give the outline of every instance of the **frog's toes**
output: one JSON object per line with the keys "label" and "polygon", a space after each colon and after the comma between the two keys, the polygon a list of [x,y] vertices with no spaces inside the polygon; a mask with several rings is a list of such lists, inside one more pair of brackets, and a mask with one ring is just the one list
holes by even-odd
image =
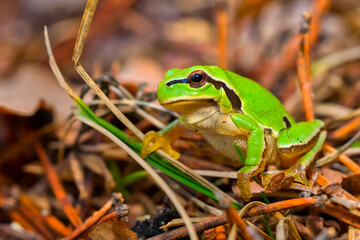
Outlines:
{"label": "frog's toes", "polygon": [[237,184],[241,192],[241,196],[245,201],[249,201],[251,199],[252,195],[251,191],[250,190],[250,179],[246,176],[238,173],[237,182]]}
{"label": "frog's toes", "polygon": [[268,174],[262,177],[264,188],[265,186],[265,192],[273,192],[286,188],[290,186],[294,179],[294,177],[290,175],[285,174],[285,173],[281,171],[273,174]]}
{"label": "frog's toes", "polygon": [[252,195],[251,191],[250,190],[250,180],[254,172],[257,170],[258,166],[245,166],[239,170],[237,174],[237,184],[239,188],[241,191],[241,196],[245,201],[249,201],[251,199]]}
{"label": "frog's toes", "polygon": [[149,132],[145,134],[143,141],[142,149],[141,150],[140,155],[142,158],[146,158],[148,154],[149,154],[156,151],[156,150],[161,149],[164,151],[174,159],[178,159],[181,155],[173,149],[170,144],[170,140],[159,133],[154,131],[149,131]]}
{"label": "frog's toes", "polygon": [[302,165],[303,164],[298,164],[285,171],[285,173],[293,177],[294,179],[294,181],[301,183],[308,186],[310,185],[310,183],[306,176],[306,166]]}

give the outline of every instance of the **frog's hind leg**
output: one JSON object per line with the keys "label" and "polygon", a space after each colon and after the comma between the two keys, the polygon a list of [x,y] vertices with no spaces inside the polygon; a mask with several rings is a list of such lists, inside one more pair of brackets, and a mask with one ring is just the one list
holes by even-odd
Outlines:
{"label": "frog's hind leg", "polygon": [[296,158],[299,160],[295,163],[292,167],[285,172],[294,177],[294,180],[302,183],[307,185],[308,183],[305,172],[308,167],[311,163],[315,157],[317,153],[321,148],[325,140],[326,136],[326,132],[321,130],[325,123],[319,120],[315,120],[310,122],[304,122],[298,123],[286,129],[280,131],[278,139],[278,151],[283,161],[285,161]]}
{"label": "frog's hind leg", "polygon": [[230,115],[231,119],[238,128],[243,130],[248,133],[247,154],[244,166],[238,171],[237,178],[237,184],[241,191],[241,196],[245,201],[249,201],[253,194],[250,191],[250,180],[251,178],[264,170],[266,162],[266,148],[264,130],[250,117],[246,115],[242,114],[235,113]]}

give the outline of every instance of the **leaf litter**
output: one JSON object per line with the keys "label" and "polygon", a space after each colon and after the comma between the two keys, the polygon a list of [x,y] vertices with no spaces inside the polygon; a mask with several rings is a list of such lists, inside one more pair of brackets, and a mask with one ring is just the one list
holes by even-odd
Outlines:
{"label": "leaf litter", "polygon": [[[7,50],[0,57],[1,150],[6,160],[1,166],[0,178],[2,182],[0,192],[3,225],[13,230],[5,233],[20,239],[31,239],[16,234],[24,229],[43,239],[50,239],[78,234],[95,239],[133,239],[141,238],[166,239],[171,235],[174,240],[188,235],[187,228],[168,229],[161,235],[159,228],[179,216],[169,201],[163,204],[164,193],[146,176],[125,178],[142,169],[122,149],[118,158],[109,156],[109,148],[101,148],[102,144],[112,143],[94,130],[83,127],[74,127],[69,130],[69,138],[64,145],[60,144],[70,113],[74,111],[73,104],[55,81],[46,64],[45,47],[41,38],[42,25],[49,25],[54,54],[61,70],[76,91],[82,84],[81,78],[74,72],[71,56],[74,47],[77,28],[72,26],[80,23],[82,6],[68,2],[66,8],[72,11],[53,11],[52,5],[37,0],[38,7],[31,6],[27,14],[20,14],[25,6],[20,0],[16,6],[1,2],[2,19],[24,34],[23,40],[14,32],[5,27],[1,32],[1,49]],[[226,1],[218,5],[208,4],[201,0],[191,0],[192,8],[185,7],[180,1],[121,1],[109,0],[99,3],[82,58],[83,65],[90,73],[99,76],[109,72],[140,101],[147,101],[167,69],[198,64],[227,64],[228,68],[260,82],[278,96],[297,120],[303,121],[305,114],[295,78],[299,38],[298,30],[303,12],[311,12],[313,26],[310,47],[315,116],[329,123],[359,108],[359,47],[358,2],[349,0],[338,2],[318,1],[261,1],[257,4],[246,3],[233,5]],[[272,180],[265,190],[269,203],[263,207],[246,204],[247,213],[237,218],[231,206],[226,207],[181,183],[179,187],[191,194],[178,197],[190,216],[208,218],[193,224],[198,233],[207,232],[204,239],[221,239],[220,236],[235,236],[230,226],[234,223],[240,228],[243,220],[255,228],[247,231],[252,239],[271,238],[271,234],[282,239],[322,239],[326,238],[355,239],[359,236],[360,221],[358,211],[358,169],[359,154],[354,147],[345,152],[350,154],[307,173],[313,184],[309,187],[289,182],[279,175],[279,183]],[[192,169],[220,171],[215,177],[206,177],[225,193],[241,203],[240,193],[232,180],[219,174],[223,170],[236,172],[237,168],[228,164],[200,137],[189,132],[174,145],[184,157],[179,160],[190,163]],[[360,127],[357,114],[329,126],[328,145],[338,148],[355,135]],[[129,183],[120,188],[131,211],[121,216],[115,208],[124,204],[107,203],[118,179],[128,179]],[[143,133],[157,129],[153,124],[138,114],[138,110],[121,104],[116,104]],[[98,104],[91,110],[121,129],[126,130],[109,112],[105,105]],[[137,107],[166,124],[174,117],[164,112],[144,107]],[[251,188],[255,200],[267,201],[261,198],[262,187],[253,181]],[[213,216],[206,210],[205,205],[224,211],[225,215]],[[42,177],[36,167],[40,158],[48,177]],[[111,100],[117,100],[117,94],[110,89],[101,88]],[[136,224],[143,224],[142,229],[152,230],[156,237],[135,229]],[[140,82],[150,82],[144,92],[138,92]],[[137,193],[153,203],[148,206],[137,198]],[[172,218],[167,218],[164,209],[172,209]],[[52,121],[62,123],[48,128],[42,129]],[[99,221],[108,212],[117,214],[107,216],[108,221]],[[50,114],[54,120],[45,121],[45,114]],[[229,33],[228,38],[222,36],[224,28]],[[325,146],[322,154],[326,155],[330,148]],[[149,219],[160,219],[156,226]],[[227,19],[228,24],[222,25],[221,19]],[[63,151],[63,157],[58,157],[58,150]],[[188,34],[182,34],[183,29],[189,29]],[[96,101],[98,97],[92,97],[89,102]],[[102,216],[95,214],[100,208]],[[155,213],[152,206],[159,206]],[[43,9],[40,14],[34,9]],[[200,201],[191,200],[191,195]],[[52,185],[52,193],[47,186]],[[21,227],[13,228],[14,223]]]}

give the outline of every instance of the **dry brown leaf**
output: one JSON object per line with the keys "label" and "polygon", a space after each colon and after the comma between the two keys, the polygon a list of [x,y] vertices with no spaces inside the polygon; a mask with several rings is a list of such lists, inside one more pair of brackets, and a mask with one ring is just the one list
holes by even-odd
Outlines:
{"label": "dry brown leaf", "polygon": [[323,192],[328,195],[333,196],[342,196],[343,194],[343,189],[342,189],[340,184],[338,183],[331,183],[321,188],[321,192]]}
{"label": "dry brown leaf", "polygon": [[94,240],[137,240],[138,238],[136,234],[128,228],[122,220],[113,219],[108,221],[107,221],[97,225],[93,231],[89,234],[90,238]]}
{"label": "dry brown leaf", "polygon": [[345,188],[350,190],[348,191],[355,195],[360,193],[360,174],[353,174],[348,176],[344,178],[343,177],[342,186]]}
{"label": "dry brown leaf", "polygon": [[264,186],[266,186],[265,192],[273,192],[286,188],[290,186],[294,179],[294,177],[284,173],[285,172],[278,172],[277,174],[265,176],[267,177],[263,176],[263,180]]}
{"label": "dry brown leaf", "polygon": [[334,183],[341,183],[344,177],[346,177],[346,175],[334,170],[327,168],[322,168],[320,171],[321,174],[327,179],[331,182]]}
{"label": "dry brown leaf", "polygon": [[40,67],[36,65],[22,65],[14,75],[10,78],[0,82],[0,112],[24,116],[29,116],[33,115],[42,103],[47,107],[49,107],[54,110],[54,116],[59,121],[64,120],[71,112],[71,106],[74,105],[64,90],[59,86],[52,73],[44,67]]}

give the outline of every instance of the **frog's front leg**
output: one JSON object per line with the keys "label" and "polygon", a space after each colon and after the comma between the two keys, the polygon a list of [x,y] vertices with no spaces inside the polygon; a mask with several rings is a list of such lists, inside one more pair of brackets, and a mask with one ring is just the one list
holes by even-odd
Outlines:
{"label": "frog's front leg", "polygon": [[173,149],[171,145],[174,141],[180,138],[180,137],[185,131],[184,124],[183,126],[184,119],[181,115],[180,117],[172,122],[166,127],[159,132],[151,131],[147,132],[144,137],[143,142],[142,148],[140,154],[141,158],[146,158],[148,154],[152,153],[159,149],[161,149],[174,159],[178,159],[181,155]]}
{"label": "frog's front leg", "polygon": [[315,157],[317,153],[321,148],[325,140],[326,136],[326,131],[322,130],[324,123],[319,120],[315,120],[308,122],[301,122],[294,125],[286,129],[281,130],[278,137],[278,150],[280,155],[283,160],[288,161],[292,159],[298,159],[296,163],[290,168],[285,172],[289,174],[294,177],[295,181],[308,185],[308,182],[306,176],[306,170],[309,166]]}
{"label": "frog's front leg", "polygon": [[251,178],[264,170],[266,162],[266,159],[263,157],[266,147],[264,135],[264,130],[257,124],[255,120],[248,116],[243,114],[235,113],[230,115],[231,119],[237,127],[248,132],[247,154],[245,162],[245,166],[241,168],[238,172],[237,179],[237,184],[241,191],[241,195],[244,200],[249,201],[253,194],[250,191],[250,180]]}

